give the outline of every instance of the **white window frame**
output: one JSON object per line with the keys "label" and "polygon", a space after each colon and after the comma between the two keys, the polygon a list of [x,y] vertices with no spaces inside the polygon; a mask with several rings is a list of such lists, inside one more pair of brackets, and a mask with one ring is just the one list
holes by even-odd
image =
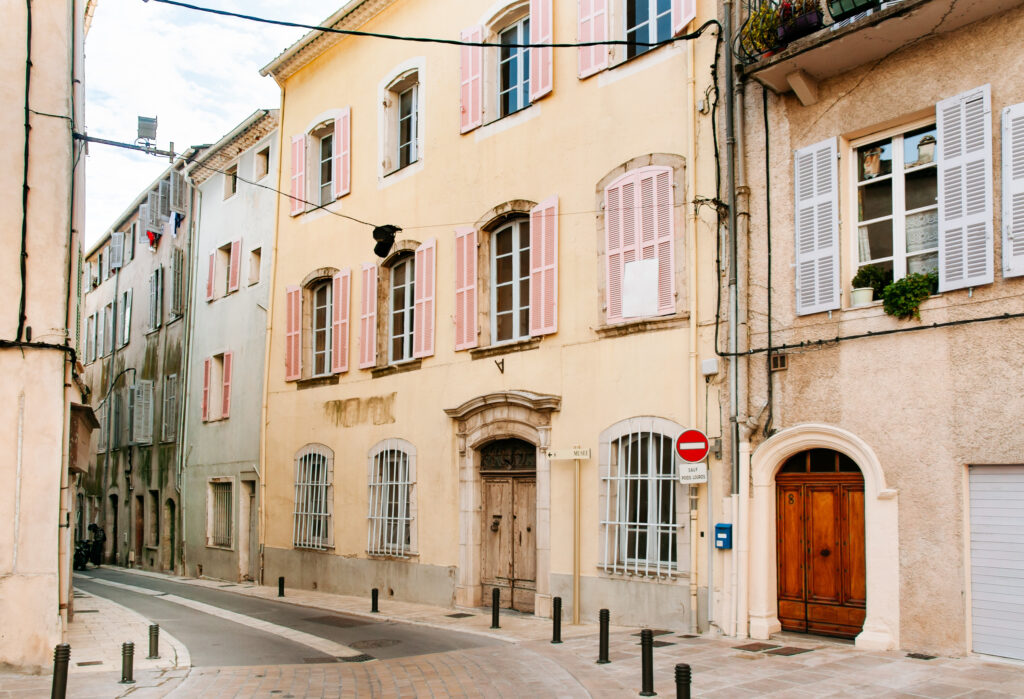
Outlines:
{"label": "white window frame", "polygon": [[[311,377],[319,377],[331,375],[333,301],[333,289],[332,278],[320,280],[313,284],[310,290],[311,308],[310,326],[311,350]],[[322,327],[317,325],[317,316],[320,309],[324,311],[324,323]],[[323,337],[323,349],[318,350],[318,335]],[[322,290],[324,295],[324,303],[320,304],[317,296]],[[317,371],[318,360],[322,360],[323,366],[321,371]]]}
{"label": "white window frame", "polygon": [[[631,32],[635,33],[641,27],[655,28],[653,34],[649,31],[647,40],[641,43],[654,43],[660,40],[657,33],[657,21],[666,16],[669,27],[668,35],[662,39],[672,38],[672,0],[667,0],[622,0],[621,10],[622,14],[622,39],[629,42]],[[640,24],[629,26],[628,3],[632,1],[636,4],[646,3],[648,7],[648,20]],[[653,50],[655,47],[626,46],[623,48],[626,60],[640,56]],[[658,3],[664,1],[669,5],[665,10],[659,13],[657,9]]]}
{"label": "white window frame", "polygon": [[333,548],[334,542],[333,522],[334,478],[333,472],[334,452],[323,444],[308,444],[296,453],[294,478],[295,490],[292,544],[294,548],[321,550]]}
{"label": "white window frame", "polygon": [[[418,548],[416,521],[416,448],[404,439],[391,438],[380,442],[372,448],[368,456],[368,503],[367,554],[375,556],[388,556],[406,558],[417,554]],[[388,465],[397,462],[397,472],[392,472]]]}
{"label": "white window frame", "polygon": [[[389,276],[388,297],[386,306],[388,315],[387,352],[389,364],[402,363],[413,359],[414,324],[415,281],[415,256],[411,254],[396,261],[387,268]],[[396,270],[402,266],[406,268],[406,281],[402,286],[405,305],[400,312],[405,315],[404,331],[399,335],[395,335],[394,324],[394,319],[397,314],[394,307],[395,290],[394,277]],[[401,357],[395,357],[394,348],[394,341],[401,338],[403,350]]]}
{"label": "white window frame", "polygon": [[[530,311],[530,268],[522,269],[520,258],[523,248],[532,255],[530,248],[530,222],[528,217],[521,217],[505,223],[489,234],[490,296],[490,317],[492,345],[496,345],[516,342],[530,338],[529,315],[525,327],[520,323],[521,310]],[[513,244],[511,255],[513,268],[512,295],[513,337],[504,340],[498,339],[498,296],[499,290],[497,268],[498,264],[497,237],[501,232],[511,229]],[[525,300],[520,297],[521,282],[526,280],[528,288]]]}
{"label": "white window frame", "polygon": [[[859,250],[859,227],[885,218],[873,219],[863,223],[858,221],[858,191],[860,183],[858,179],[858,149],[882,140],[892,140],[893,174],[864,182],[892,178],[893,222],[893,251],[892,260],[894,281],[907,275],[907,258],[934,252],[937,256],[940,243],[937,237],[935,250],[917,252],[907,255],[906,250],[906,221],[904,177],[906,173],[903,162],[903,135],[927,127],[936,127],[934,115],[852,140],[844,150],[847,155],[846,183],[840,191],[848,194],[849,199],[846,208],[848,250],[847,280],[852,279],[862,265],[878,263],[878,259],[861,264]],[[938,200],[934,205],[911,210],[911,214],[934,210],[938,217]],[[938,151],[937,146],[932,165],[938,178],[939,174]],[[901,175],[899,181],[895,179],[897,174]]]}
{"label": "white window frame", "polygon": [[[602,432],[599,449],[600,567],[605,573],[653,578],[672,578],[684,571],[688,563],[688,541],[686,537],[688,498],[678,480],[678,466],[672,442],[684,429],[678,424],[661,417],[627,418]],[[629,466],[626,440],[647,438],[646,453],[648,468],[646,475],[631,475]],[[644,521],[631,521],[628,514],[630,501],[637,496],[637,485],[647,490],[648,515]],[[660,517],[661,491],[659,483],[669,483],[669,507],[675,522],[663,522]],[[663,560],[660,554],[660,539],[666,532],[674,541],[675,561]],[[629,534],[631,529],[644,533],[646,537],[645,551],[628,551]],[[659,441],[663,448],[659,455],[653,450]],[[652,475],[649,466],[658,462],[657,471]]]}
{"label": "white window frame", "polygon": [[[418,101],[418,83],[414,83],[403,91],[397,94],[396,102],[397,114],[397,149],[396,160],[399,170],[416,163],[418,159],[418,139],[417,126],[419,106]],[[409,96],[410,108],[408,116],[403,114],[402,103],[407,94]],[[403,141],[403,121],[409,121],[409,141]],[[408,145],[409,154],[407,162],[403,162],[402,155],[403,148]]]}
{"label": "white window frame", "polygon": [[234,197],[238,190],[238,178],[239,164],[236,162],[224,169],[224,201]]}
{"label": "white window frame", "polygon": [[149,278],[150,290],[149,327],[150,331],[155,331],[162,325],[163,269],[161,265],[154,268]]}
{"label": "white window frame", "polygon": [[127,346],[130,341],[130,337],[133,289],[129,288],[122,293],[121,306],[119,310],[120,315],[121,327],[120,336],[118,346],[123,347]]}
{"label": "white window frame", "polygon": [[233,477],[214,477],[207,480],[207,510],[206,547],[233,550],[235,530],[234,521],[234,500],[235,490]]}
{"label": "white window frame", "polygon": [[[426,116],[422,107],[425,103],[426,87],[424,83],[425,57],[420,56],[407,60],[396,66],[378,83],[378,182],[383,186],[387,186],[421,170],[424,155],[422,147]],[[402,167],[400,156],[400,95],[413,87],[415,92],[415,102],[413,132],[413,150],[410,162]]]}
{"label": "white window frame", "polygon": [[[334,136],[335,132],[334,119],[329,119],[309,131],[308,138],[311,145],[310,152],[313,167],[308,170],[307,181],[314,182],[313,189],[315,196],[309,198],[315,207],[325,206],[335,201],[333,184],[334,170]],[[324,142],[329,139],[330,145],[326,159],[323,154]],[[327,165],[327,178],[324,177],[323,166]]]}
{"label": "white window frame", "polygon": [[[509,49],[509,56],[503,56],[505,50],[498,48],[496,81],[497,87],[495,112],[498,118],[512,115],[530,106],[530,70],[529,65],[531,58],[530,49],[522,48]],[[510,44],[530,44],[529,28],[530,16],[527,14],[507,24],[495,32],[495,43],[502,46],[502,36],[510,32],[516,32]],[[502,66],[514,60],[516,61],[515,76],[506,87],[502,78]],[[518,93],[519,106],[514,109],[505,110],[503,104],[503,96],[508,93]]]}
{"label": "white window frame", "polygon": [[261,247],[253,248],[249,253],[248,284],[249,286],[259,283],[261,275],[261,264],[262,252]]}

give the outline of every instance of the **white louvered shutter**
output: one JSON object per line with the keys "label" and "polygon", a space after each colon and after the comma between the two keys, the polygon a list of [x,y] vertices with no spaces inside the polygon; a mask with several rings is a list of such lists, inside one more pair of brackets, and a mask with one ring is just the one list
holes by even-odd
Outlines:
{"label": "white louvered shutter", "polygon": [[148,204],[144,204],[139,207],[138,220],[138,242],[145,246],[149,246],[149,238],[147,232],[149,220],[150,218]]}
{"label": "white louvered shutter", "polygon": [[121,232],[115,232],[111,234],[111,241],[109,255],[111,269],[119,269],[123,267],[124,257],[124,245],[125,233]]}
{"label": "white louvered shutter", "polygon": [[145,444],[152,442],[153,402],[152,381],[142,380],[136,384],[134,397],[133,436],[135,442]]}
{"label": "white louvered shutter", "polygon": [[1002,215],[1003,237],[1002,255],[1003,265],[1003,277],[1024,276],[1024,103],[1008,106],[1002,112],[1002,196],[1003,210]]}
{"label": "white louvered shutter", "polygon": [[170,178],[170,210],[184,215],[186,213],[187,201],[187,188],[185,179],[183,175],[176,171],[172,171]]}
{"label": "white louvered shutter", "polygon": [[805,315],[839,308],[839,262],[837,169],[837,139],[832,139],[795,151],[795,221],[796,307],[798,315]]}
{"label": "white louvered shutter", "polygon": [[171,213],[171,203],[170,182],[167,180],[161,180],[158,186],[158,192],[160,204],[159,213],[163,219],[169,218]]}
{"label": "white louvered shutter", "polygon": [[939,102],[935,107],[938,127],[939,292],[985,284],[993,282],[993,181],[992,164],[990,86],[986,85]]}

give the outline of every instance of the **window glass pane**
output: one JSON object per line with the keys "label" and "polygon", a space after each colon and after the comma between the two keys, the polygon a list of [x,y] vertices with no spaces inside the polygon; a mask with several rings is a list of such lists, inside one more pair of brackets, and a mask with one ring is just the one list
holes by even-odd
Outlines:
{"label": "window glass pane", "polygon": [[873,260],[891,257],[893,252],[892,219],[858,227],[858,251],[859,261],[863,263]]}
{"label": "window glass pane", "polygon": [[926,274],[938,270],[938,252],[909,257],[907,261],[908,273],[914,273]]}
{"label": "window glass pane", "polygon": [[906,216],[906,252],[910,253],[935,249],[938,244],[938,210],[930,210]]}
{"label": "window glass pane", "polygon": [[496,261],[496,281],[498,284],[502,284],[513,281],[513,259],[510,255],[509,256],[501,257]]}
{"label": "window glass pane", "polygon": [[519,284],[519,305],[522,306],[528,307],[530,302],[529,285],[529,276],[522,278]]}
{"label": "window glass pane", "polygon": [[496,251],[498,255],[504,255],[512,252],[512,231],[511,226],[502,230],[495,235],[496,245]]}
{"label": "window glass pane", "polygon": [[934,162],[937,140],[936,126],[932,125],[909,133],[904,138],[904,164],[906,168],[910,168]]}
{"label": "window glass pane", "polygon": [[855,462],[849,457],[842,453],[839,453],[839,472],[859,472],[860,470]]}
{"label": "window glass pane", "polygon": [[793,456],[788,459],[780,470],[780,473],[804,473],[807,469],[807,464],[806,451]]}
{"label": "window glass pane", "polygon": [[519,325],[520,331],[520,337],[529,337],[529,308],[525,308],[520,311]]}
{"label": "window glass pane", "polygon": [[649,21],[649,0],[627,0],[626,4],[627,28],[634,28],[638,25]]}
{"label": "window glass pane", "polygon": [[509,285],[502,285],[497,288],[497,305],[498,309],[503,310],[512,309],[513,286]]}
{"label": "window glass pane", "polygon": [[397,361],[404,358],[404,338],[396,335],[392,341],[392,358]]}
{"label": "window glass pane", "polygon": [[892,140],[884,140],[858,149],[858,179],[862,181],[885,175],[892,174]]}
{"label": "window glass pane", "polygon": [[397,336],[405,333],[405,313],[401,311],[398,311],[392,314],[392,324],[393,334]]}
{"label": "window glass pane", "polygon": [[883,181],[861,185],[858,189],[859,221],[865,221],[887,216],[892,214],[892,192],[891,181],[887,179]]}
{"label": "window glass pane", "polygon": [[937,171],[935,167],[929,167],[907,173],[905,177],[905,210],[912,210],[937,204]]}
{"label": "window glass pane", "polygon": [[392,276],[392,284],[394,288],[402,285],[405,283],[405,272],[406,268],[405,264],[399,263],[393,267]]}
{"label": "window glass pane", "polygon": [[513,315],[509,313],[498,314],[497,323],[497,341],[503,341],[512,339],[513,335]]}
{"label": "window glass pane", "polygon": [[835,472],[837,469],[836,452],[828,449],[812,449],[810,452],[810,472]]}

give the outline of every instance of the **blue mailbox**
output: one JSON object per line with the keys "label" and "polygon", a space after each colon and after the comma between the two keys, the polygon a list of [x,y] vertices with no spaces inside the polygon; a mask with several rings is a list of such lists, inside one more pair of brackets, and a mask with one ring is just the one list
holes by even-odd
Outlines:
{"label": "blue mailbox", "polygon": [[732,523],[719,523],[715,525],[715,548],[720,549],[732,549]]}

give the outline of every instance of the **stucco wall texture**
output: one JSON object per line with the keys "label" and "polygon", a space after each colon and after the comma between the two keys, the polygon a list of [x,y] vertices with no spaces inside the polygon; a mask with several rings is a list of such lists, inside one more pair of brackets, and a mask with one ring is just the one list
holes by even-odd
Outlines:
{"label": "stucco wall texture", "polygon": [[[770,185],[772,226],[772,341],[775,345],[898,329],[1024,311],[1024,280],[1001,277],[1001,109],[1024,100],[1024,54],[1018,48],[1024,30],[1024,9],[1018,8],[947,34],[937,33],[874,62],[820,84],[818,103],[803,107],[793,94],[769,95]],[[1024,404],[1024,375],[1020,370],[1020,348],[1024,339],[1024,322],[1018,319],[986,322],[829,344],[789,352],[789,370],[774,373],[774,428],[781,430],[807,422],[827,423],[846,429],[865,440],[879,457],[889,486],[898,490],[900,558],[900,646],[943,654],[961,654],[970,650],[966,479],[968,465],[1024,462],[1024,440],[1018,427]],[[944,293],[923,301],[920,320],[897,320],[884,314],[880,304],[849,310],[849,281],[855,270],[851,198],[849,140],[933,114],[937,101],[991,83],[993,137],[995,282],[987,286]],[[794,316],[793,151],[834,136],[840,137],[841,284],[843,310],[800,317]],[[746,88],[747,153],[751,191],[751,223],[746,280],[750,302],[749,348],[766,346],[767,277],[764,148],[760,86],[751,82]],[[764,361],[751,361],[747,387],[751,405],[760,406],[767,400]]]}

